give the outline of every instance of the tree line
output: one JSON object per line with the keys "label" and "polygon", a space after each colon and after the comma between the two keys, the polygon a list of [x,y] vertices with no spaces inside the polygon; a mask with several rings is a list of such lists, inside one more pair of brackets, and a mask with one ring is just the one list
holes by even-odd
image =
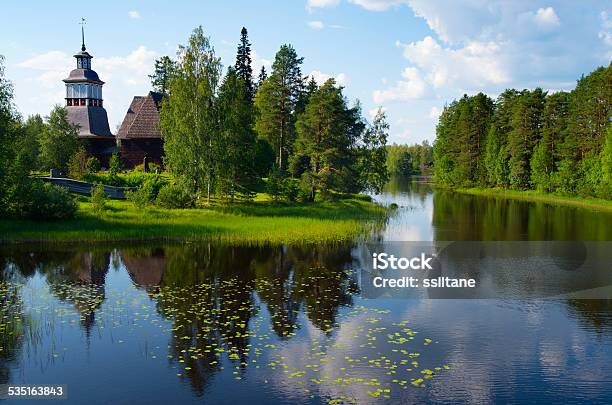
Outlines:
{"label": "tree line", "polygon": [[332,78],[320,85],[312,78],[303,76],[301,70],[303,59],[290,44],[282,45],[276,55],[269,75],[263,67],[256,80],[253,75],[250,43],[246,28],[242,29],[234,65],[228,67],[224,76],[222,63],[202,28],[197,27],[186,44],[180,46],[175,59],[166,56],[157,60],[152,80],[154,88],[165,95],[160,114],[160,124],[164,141],[166,167],[182,185],[194,195],[209,199],[214,194],[231,200],[251,197],[262,177],[267,179],[268,190],[274,197],[314,201],[318,193],[329,197],[334,192],[379,191],[388,179],[385,147],[389,129],[384,112],[380,110],[370,126],[362,116],[359,102],[350,105],[341,88]]}
{"label": "tree line", "polygon": [[433,168],[433,146],[426,140],[419,144],[408,145],[400,144],[387,145],[387,167],[390,174],[403,176],[422,175],[431,175]]}
{"label": "tree line", "polygon": [[548,93],[539,88],[532,90],[507,89],[495,100],[482,93],[472,96],[465,95],[444,108],[436,129],[436,140],[434,144],[435,179],[438,184],[453,187],[496,187],[523,190],[531,189],[570,195],[589,196],[612,199],[612,63],[607,67],[601,67],[578,80],[574,91]]}

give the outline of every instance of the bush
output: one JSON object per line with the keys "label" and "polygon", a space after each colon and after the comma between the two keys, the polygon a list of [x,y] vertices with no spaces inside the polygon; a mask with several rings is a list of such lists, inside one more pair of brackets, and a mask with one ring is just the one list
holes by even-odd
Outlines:
{"label": "bush", "polygon": [[[155,163],[151,162],[149,162],[148,164],[149,170],[148,174],[149,173],[161,173],[161,166]],[[145,173],[144,170],[144,163],[137,165],[133,168],[134,172],[138,172]]]}
{"label": "bush", "polygon": [[75,200],[66,188],[53,185],[49,183],[44,183],[37,181],[33,181],[30,186],[28,199],[21,208],[21,216],[31,219],[66,219],[74,217],[77,210],[77,205]]}
{"label": "bush", "polygon": [[126,198],[134,204],[138,208],[143,208],[150,203],[151,203],[156,199],[159,192],[167,183],[166,179],[158,175],[149,175],[139,188],[133,191],[128,191],[126,194]]}
{"label": "bush", "polygon": [[145,189],[142,187],[132,191],[128,191],[125,193],[126,199],[132,203],[136,208],[140,209],[144,209],[151,201],[150,196]]}
{"label": "bush", "polygon": [[267,180],[266,187],[266,192],[271,196],[274,201],[278,201],[281,199],[283,192],[283,175],[281,171],[277,168],[273,168],[270,172]]}
{"label": "bush", "polygon": [[109,161],[109,174],[112,176],[117,176],[119,172],[120,172],[122,168],[122,164],[119,156],[117,153],[113,153]]}
{"label": "bush", "polygon": [[87,155],[85,150],[82,146],[70,159],[68,165],[68,173],[70,178],[77,179],[79,180],[84,178],[88,171],[87,166],[88,162]]}
{"label": "bush", "polygon": [[185,191],[183,187],[175,184],[166,184],[160,189],[156,199],[156,204],[162,207],[167,208],[187,208],[193,206],[193,201],[190,195]]}
{"label": "bush", "polygon": [[108,198],[105,193],[102,184],[94,184],[91,190],[91,199],[93,212],[97,215],[102,215],[106,207],[106,203]]}
{"label": "bush", "polygon": [[86,164],[86,168],[88,172],[90,172],[95,173],[100,171],[101,169],[101,164],[98,158],[92,156],[87,159]]}

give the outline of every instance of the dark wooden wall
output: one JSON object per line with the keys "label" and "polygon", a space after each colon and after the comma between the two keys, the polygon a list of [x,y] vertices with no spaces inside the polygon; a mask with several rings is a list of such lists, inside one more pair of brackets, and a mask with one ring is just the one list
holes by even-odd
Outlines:
{"label": "dark wooden wall", "polygon": [[163,158],[164,154],[163,149],[163,141],[160,139],[122,139],[120,142],[120,155],[126,168],[132,168],[135,166],[143,163],[145,156],[148,157],[150,163],[154,163],[163,167]]}

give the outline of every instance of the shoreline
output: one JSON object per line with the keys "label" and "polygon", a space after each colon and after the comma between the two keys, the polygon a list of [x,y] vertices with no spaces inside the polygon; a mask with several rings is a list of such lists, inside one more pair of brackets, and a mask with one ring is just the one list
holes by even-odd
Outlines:
{"label": "shoreline", "polygon": [[45,222],[41,221],[17,219],[0,219],[0,245],[38,243],[59,244],[125,242],[133,243],[144,242],[194,242],[209,241],[259,245],[276,244],[345,242],[358,236],[370,227],[387,216],[388,210],[381,205],[355,197],[334,201],[298,204],[263,203],[259,202],[243,203],[232,206],[213,206],[208,208],[170,209],[151,207],[143,211],[136,209],[130,202],[114,200],[108,201],[105,213],[100,218],[91,213],[91,204],[87,200],[79,202],[78,214],[74,219]]}
{"label": "shoreline", "polygon": [[496,188],[457,188],[448,190],[459,193],[464,194],[488,197],[498,197],[517,200],[546,203],[551,205],[576,207],[605,212],[612,212],[612,201],[602,199],[587,197],[578,197],[558,195],[559,194],[546,193],[530,190],[525,191],[517,190],[511,190]]}

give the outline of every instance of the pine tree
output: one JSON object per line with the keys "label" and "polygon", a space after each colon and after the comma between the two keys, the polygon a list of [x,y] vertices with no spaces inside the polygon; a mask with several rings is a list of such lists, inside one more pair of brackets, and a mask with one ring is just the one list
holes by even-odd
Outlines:
{"label": "pine tree", "polygon": [[162,94],[167,95],[170,87],[170,80],[171,80],[176,68],[176,63],[168,56],[163,56],[160,58],[155,60],[154,73],[151,75],[149,75],[154,91],[158,92]]}
{"label": "pine tree", "polygon": [[256,86],[257,88],[255,92],[256,93],[263,83],[268,77],[265,67],[266,66],[262,66],[259,73],[258,77],[258,81]]}
{"label": "pine tree", "polygon": [[243,81],[245,88],[245,96],[248,101],[252,101],[255,94],[255,90],[252,75],[251,44],[248,39],[248,34],[247,30],[244,26],[241,31],[241,35],[236,58],[235,69],[237,76]]}
{"label": "pine tree", "polygon": [[288,158],[292,151],[293,143],[295,139],[295,111],[297,103],[303,88],[303,84],[300,67],[303,61],[297,54],[291,45],[283,45],[275,57],[270,77],[264,81],[258,90],[255,100],[255,104],[258,112],[255,127],[258,136],[268,140],[277,153],[277,165],[281,171],[286,170]]}
{"label": "pine tree", "polygon": [[224,157],[217,160],[217,167],[219,187],[221,193],[233,201],[237,195],[250,196],[254,180],[254,167],[255,135],[252,128],[253,118],[253,111],[250,103],[245,95],[247,89],[242,79],[238,76],[238,72],[230,67],[219,90],[218,109],[220,120],[220,134],[217,146],[219,156]]}

